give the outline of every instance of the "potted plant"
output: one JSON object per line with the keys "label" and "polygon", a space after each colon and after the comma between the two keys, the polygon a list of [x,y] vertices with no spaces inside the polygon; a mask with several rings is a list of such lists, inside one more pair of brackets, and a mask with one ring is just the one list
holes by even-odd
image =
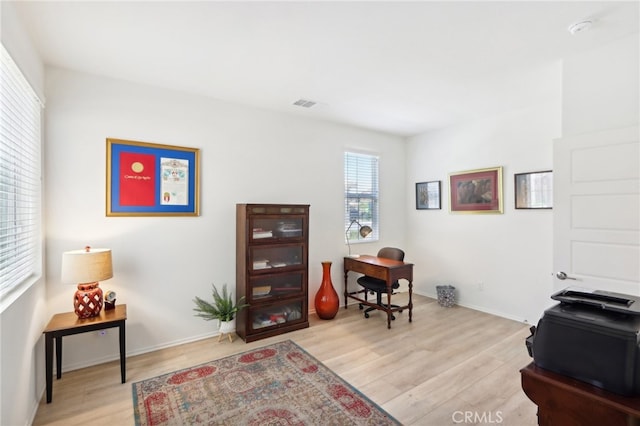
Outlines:
{"label": "potted plant", "polygon": [[208,321],[216,319],[220,321],[220,331],[221,335],[233,331],[235,314],[248,305],[243,303],[244,296],[239,299],[237,303],[233,299],[231,294],[227,289],[227,285],[224,284],[220,293],[213,284],[212,289],[213,303],[204,300],[196,296],[194,300],[196,307],[192,310],[197,311],[195,315]]}

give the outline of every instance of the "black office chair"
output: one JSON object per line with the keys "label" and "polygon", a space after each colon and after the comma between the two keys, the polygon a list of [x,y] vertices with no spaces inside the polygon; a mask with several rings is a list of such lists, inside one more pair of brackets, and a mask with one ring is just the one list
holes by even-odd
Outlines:
{"label": "black office chair", "polygon": [[[382,294],[387,294],[387,286],[385,281],[377,278],[371,277],[365,275],[357,279],[357,283],[364,288],[364,300],[367,300],[367,292],[376,293],[376,304],[380,306],[387,307],[387,304],[382,304]],[[388,247],[384,247],[377,252],[377,257],[403,261],[405,255],[404,251],[398,248]],[[365,318],[369,318],[369,313],[377,308],[369,307],[364,312]],[[392,290],[399,288],[399,284],[397,280],[391,285]],[[391,304],[390,307],[392,308],[400,306]],[[395,321],[395,316],[392,315],[391,319]],[[363,305],[359,304],[360,309],[363,309]],[[397,312],[402,312],[402,310]]]}

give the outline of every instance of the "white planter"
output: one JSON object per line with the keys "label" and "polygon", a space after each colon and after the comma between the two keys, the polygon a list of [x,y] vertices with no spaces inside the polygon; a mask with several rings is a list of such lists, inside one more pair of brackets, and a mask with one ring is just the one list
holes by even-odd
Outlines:
{"label": "white planter", "polygon": [[220,325],[219,327],[219,331],[221,334],[225,334],[233,332],[235,329],[235,317],[233,320],[229,321],[219,321]]}

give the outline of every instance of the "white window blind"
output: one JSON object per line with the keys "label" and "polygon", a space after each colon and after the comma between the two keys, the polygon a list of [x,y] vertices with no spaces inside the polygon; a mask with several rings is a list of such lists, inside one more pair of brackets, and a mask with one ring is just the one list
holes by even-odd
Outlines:
{"label": "white window blind", "polygon": [[349,228],[347,237],[351,243],[362,239],[358,231],[360,226],[356,223],[349,227],[355,219],[362,226],[369,225],[374,231],[366,237],[368,241],[376,241],[379,235],[378,216],[378,201],[379,193],[378,170],[378,156],[349,152],[345,152],[344,159],[345,191],[345,214],[344,218],[345,234]]}
{"label": "white window blind", "polygon": [[0,102],[1,100],[0,126],[0,297],[41,272],[40,248],[41,186],[41,160],[40,156],[41,134],[41,104],[35,93],[6,50],[2,45],[0,69],[1,73]]}

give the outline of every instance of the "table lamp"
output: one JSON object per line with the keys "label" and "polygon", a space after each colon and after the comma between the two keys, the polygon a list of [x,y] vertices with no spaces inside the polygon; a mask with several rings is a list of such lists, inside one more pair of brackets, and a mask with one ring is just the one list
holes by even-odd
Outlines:
{"label": "table lamp", "polygon": [[345,233],[345,235],[347,242],[349,251],[349,255],[348,256],[353,258],[357,258],[360,256],[356,254],[355,255],[351,255],[350,244],[349,231],[351,227],[354,223],[357,223],[359,227],[359,233],[362,238],[366,238],[367,236],[373,232],[373,230],[370,226],[366,225],[362,226],[358,221],[358,220],[353,219],[351,222]]}
{"label": "table lamp", "polygon": [[97,249],[92,249],[88,246],[81,250],[68,251],[63,253],[62,262],[62,282],[67,283],[77,283],[77,290],[74,297],[74,311],[80,319],[93,317],[99,315],[103,305],[103,293],[99,286],[98,281],[109,279],[113,277],[112,258],[110,249],[101,248]]}

